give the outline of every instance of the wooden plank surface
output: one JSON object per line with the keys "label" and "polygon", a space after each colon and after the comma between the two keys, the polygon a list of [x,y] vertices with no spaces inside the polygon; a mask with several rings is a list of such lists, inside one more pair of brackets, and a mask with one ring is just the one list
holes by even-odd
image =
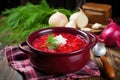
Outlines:
{"label": "wooden plank surface", "polygon": [[[116,47],[105,47],[107,48],[107,52],[105,56],[106,56],[108,61],[114,69],[115,70],[115,74],[116,74],[115,80],[119,80],[120,78],[120,48]],[[102,76],[105,78],[106,78],[105,75],[102,62],[101,62],[100,58],[93,55],[92,59],[97,63],[101,71]],[[108,80],[108,79],[107,78],[107,80]]]}
{"label": "wooden plank surface", "polygon": [[[5,53],[4,55],[2,50],[0,50],[0,80],[23,80],[22,76],[8,65],[8,62],[6,58]],[[115,80],[119,80],[120,78],[120,48],[116,47],[105,47],[107,48],[107,52],[106,55],[109,62],[111,64],[115,71],[116,75],[116,76]],[[93,55],[92,55],[92,59],[97,63],[101,71],[101,74],[104,76],[101,76],[105,78],[103,79],[106,79],[104,72],[103,66],[101,61],[100,58],[96,57]],[[100,80],[101,79],[102,80],[102,78],[98,77],[93,77],[95,78],[81,79],[84,80]],[[90,53],[92,54],[94,53]]]}
{"label": "wooden plank surface", "polygon": [[[3,47],[5,46],[0,46],[0,80],[23,80],[22,76],[16,71],[12,68],[9,66],[8,62],[4,53],[3,52]],[[107,50],[106,56],[110,64],[111,64],[115,71],[116,75],[116,76],[115,80],[119,80],[120,78],[120,48],[116,47],[107,47],[106,46]],[[99,57],[94,56],[92,52],[91,53],[91,59],[93,59],[98,65],[101,71],[101,73],[102,77],[106,80],[109,80],[103,75],[105,75],[102,63]],[[102,80],[102,78],[100,77],[93,77],[95,78],[81,79],[84,80]]]}
{"label": "wooden plank surface", "polygon": [[9,66],[7,59],[3,52],[3,50],[0,50],[0,80],[23,80],[22,76],[16,71],[12,68]]}

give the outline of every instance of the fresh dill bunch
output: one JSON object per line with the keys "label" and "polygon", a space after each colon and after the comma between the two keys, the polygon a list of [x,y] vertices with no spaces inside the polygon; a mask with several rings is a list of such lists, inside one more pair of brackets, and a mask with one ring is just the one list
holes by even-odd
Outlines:
{"label": "fresh dill bunch", "polygon": [[[18,44],[26,39],[27,37],[30,33],[35,31],[36,30],[44,28],[51,27],[48,24],[49,17],[54,13],[56,12],[54,8],[49,7],[49,6],[46,1],[47,0],[42,0],[40,4],[35,5],[31,3],[30,2],[23,6],[19,6],[15,8],[9,9],[6,10],[2,12],[2,16],[5,16],[1,19],[0,20],[0,42],[2,42],[4,44],[11,45]],[[68,17],[72,14],[72,11],[60,8],[58,9],[57,10],[63,13]]]}

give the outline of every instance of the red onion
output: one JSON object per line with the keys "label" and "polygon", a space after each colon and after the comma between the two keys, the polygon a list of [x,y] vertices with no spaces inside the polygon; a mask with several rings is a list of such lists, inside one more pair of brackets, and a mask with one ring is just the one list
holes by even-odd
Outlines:
{"label": "red onion", "polygon": [[111,18],[110,21],[110,22],[106,27],[101,33],[99,36],[100,41],[103,42],[108,46],[113,46],[118,45],[116,46],[120,47],[120,26],[115,23]]}

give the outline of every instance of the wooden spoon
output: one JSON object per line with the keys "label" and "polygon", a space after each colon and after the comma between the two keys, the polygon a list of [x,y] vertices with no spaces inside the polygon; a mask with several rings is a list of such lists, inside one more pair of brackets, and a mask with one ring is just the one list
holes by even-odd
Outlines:
{"label": "wooden spoon", "polygon": [[103,43],[98,42],[93,48],[93,52],[96,56],[100,56],[101,60],[103,64],[104,71],[106,75],[110,80],[114,80],[115,78],[115,72],[113,68],[109,63],[107,60],[106,55],[105,57],[106,52],[106,48],[101,44]]}

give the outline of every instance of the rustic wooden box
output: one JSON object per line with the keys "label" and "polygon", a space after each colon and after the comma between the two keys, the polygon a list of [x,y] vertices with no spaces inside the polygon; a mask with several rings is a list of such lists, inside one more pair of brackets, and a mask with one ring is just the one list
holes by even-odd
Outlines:
{"label": "rustic wooden box", "polygon": [[107,4],[93,3],[85,3],[82,7],[82,8],[87,16],[88,16],[89,20],[90,21],[88,22],[93,24],[97,22],[98,23],[104,24],[108,22],[109,18],[111,18],[112,10],[112,6]]}

